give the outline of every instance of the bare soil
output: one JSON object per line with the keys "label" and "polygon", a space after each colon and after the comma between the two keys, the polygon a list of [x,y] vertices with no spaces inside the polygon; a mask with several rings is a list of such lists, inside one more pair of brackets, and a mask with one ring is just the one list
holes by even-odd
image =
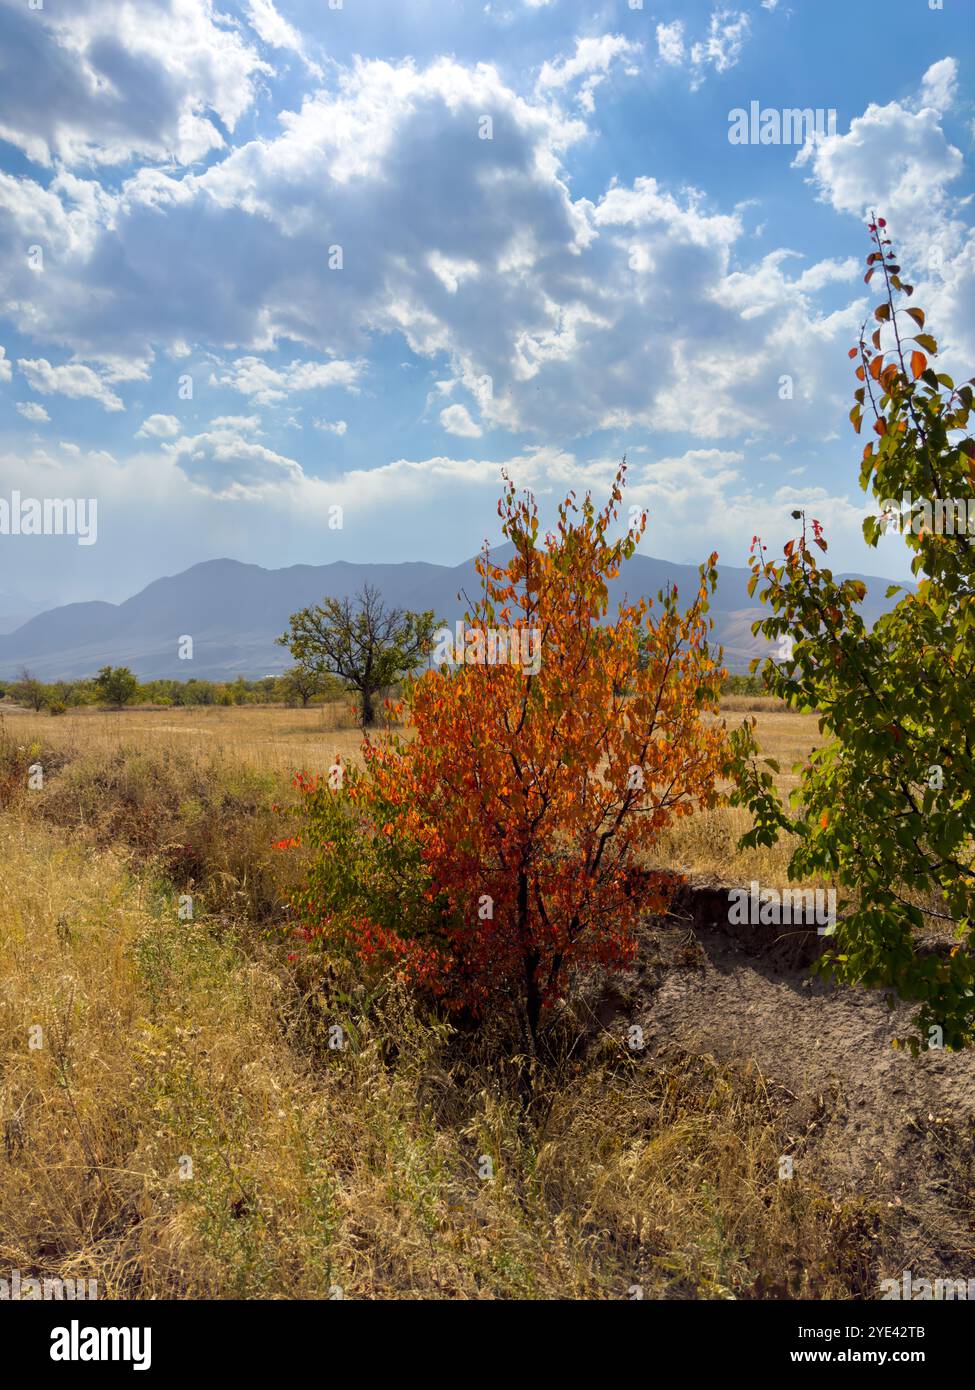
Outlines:
{"label": "bare soil", "polygon": [[600,1021],[615,1034],[639,1024],[651,1054],[674,1046],[759,1071],[786,1099],[786,1115],[795,1140],[794,1173],[798,1180],[806,1173],[839,1199],[855,1197],[874,1203],[889,1232],[885,1244],[893,1275],[910,1268],[918,1277],[975,1276],[975,1049],[965,1052],[926,1051],[916,1058],[891,1043],[910,1032],[911,1006],[898,1002],[890,1009],[885,993],[832,985],[810,971],[824,944],[814,933],[795,929],[733,927],[727,923],[727,889],[689,888],[680,893],[669,916],[648,925],[630,987],[604,998]]}

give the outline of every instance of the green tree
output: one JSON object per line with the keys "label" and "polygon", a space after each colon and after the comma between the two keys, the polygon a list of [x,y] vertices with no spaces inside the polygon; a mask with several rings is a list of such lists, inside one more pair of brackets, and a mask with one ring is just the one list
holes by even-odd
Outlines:
{"label": "green tree", "polygon": [[325,598],[320,605],[308,607],[291,616],[288,631],[276,640],[289,649],[299,666],[322,675],[336,676],[360,696],[362,725],[368,728],[375,724],[375,701],[380,694],[415,671],[431,653],[436,620],[432,611],[420,613],[387,608],[378,591],[367,583],[354,599]]}
{"label": "green tree", "polygon": [[99,699],[120,709],[133,700],[138,692],[138,681],[129,668],[106,666],[99,671],[95,679],[95,686]]}
{"label": "green tree", "polygon": [[315,696],[341,691],[341,685],[335,677],[298,663],[284,672],[279,679],[278,688],[285,700],[292,703],[299,702],[304,709]]}
{"label": "green tree", "polygon": [[26,667],[22,667],[18,674],[18,679],[11,688],[10,692],[16,702],[27,706],[36,712],[44,708],[47,698],[47,687]]}
{"label": "green tree", "polygon": [[[856,401],[850,417],[858,434],[866,415],[876,436],[864,447],[859,481],[878,508],[863,525],[871,546],[894,524],[911,554],[916,590],[891,585],[887,598],[901,597],[869,630],[858,610],[866,589],[860,580],[837,581],[819,559],[828,546],[818,521],[793,512],[803,529],[774,563],[754,537],[751,587],[772,612],[753,627],[780,644],[778,660],[766,660],[763,674],[771,691],[799,710],[817,710],[826,742],[796,769],[801,778],[789,815],[773,789],[771,771],[759,765],[751,729],[736,734],[737,803],[750,806],[755,820],[744,844],[772,844],[782,832],[796,837],[789,876],[823,876],[838,882],[844,897],[823,965],[840,980],[884,988],[920,1005],[909,1046],[968,1046],[975,1028],[975,545],[957,515],[975,517],[975,444],[969,434],[972,382],[959,386],[929,365],[938,350],[920,307],[903,305],[913,288],[903,282],[881,218],[870,225],[873,244],[866,279],[881,275],[886,293],[849,357],[856,359]],[[931,950],[931,926],[955,935],[951,952]],[[915,500],[908,517],[902,514],[908,497]]]}

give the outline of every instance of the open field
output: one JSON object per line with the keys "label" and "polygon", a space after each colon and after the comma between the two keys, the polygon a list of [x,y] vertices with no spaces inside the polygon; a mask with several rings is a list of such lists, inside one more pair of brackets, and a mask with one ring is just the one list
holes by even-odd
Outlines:
{"label": "open field", "polygon": [[[137,749],[145,753],[165,753],[187,766],[215,763],[229,767],[256,769],[280,778],[282,791],[295,771],[324,771],[338,755],[345,763],[360,763],[362,734],[353,722],[349,705],[344,702],[305,709],[268,706],[203,706],[163,709],[136,707],[117,712],[87,708],[54,718],[22,709],[0,706],[7,736],[19,744],[35,742],[103,761],[121,749]],[[786,847],[739,854],[735,843],[748,825],[746,814],[731,807],[722,807],[679,823],[660,843],[665,862],[697,877],[732,879],[758,877],[768,882],[785,881]],[[722,712],[730,728],[754,716],[763,753],[778,760],[781,770],[776,783],[787,792],[797,783],[790,770],[820,739],[816,717],[783,710],[775,701],[752,697],[729,697]],[[380,728],[373,737],[384,737]]]}
{"label": "open field", "polygon": [[[491,1032],[456,1029],[391,983],[377,990],[344,965],[319,973],[291,955],[281,929],[293,858],[272,851],[280,820],[271,808],[293,772],[356,757],[359,731],[341,725],[342,711],[242,707],[40,716],[5,710],[0,811],[0,891],[7,906],[0,928],[0,1264],[49,1277],[97,1278],[102,1297],[513,1298],[645,1298],[877,1298],[880,1280],[903,1270],[964,1275],[975,1259],[975,1056],[894,1053],[889,1041],[903,1021],[874,994],[830,988],[778,950],[675,916],[644,922],[636,966],[617,979],[588,975],[553,1024],[556,1054],[525,1111],[507,1050]],[[685,821],[660,856],[705,878],[774,880],[775,860],[755,864],[734,854],[737,814],[726,808]],[[816,719],[765,709],[757,714],[763,746],[788,768],[816,739]],[[44,790],[23,793],[25,767],[43,750]],[[193,920],[179,919],[179,894],[194,893]],[[625,1043],[633,1024],[646,1036],[638,1054]],[[327,1042],[336,1023],[344,1030],[341,1051]],[[793,1178],[779,1177],[783,1154],[794,1160]]]}

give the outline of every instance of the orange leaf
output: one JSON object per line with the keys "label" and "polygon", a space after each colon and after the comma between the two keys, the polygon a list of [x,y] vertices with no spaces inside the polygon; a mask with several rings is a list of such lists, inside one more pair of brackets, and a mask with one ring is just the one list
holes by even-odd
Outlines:
{"label": "orange leaf", "polygon": [[911,366],[912,374],[915,380],[922,375],[927,366],[927,359],[923,353],[918,350],[914,350],[911,355]]}

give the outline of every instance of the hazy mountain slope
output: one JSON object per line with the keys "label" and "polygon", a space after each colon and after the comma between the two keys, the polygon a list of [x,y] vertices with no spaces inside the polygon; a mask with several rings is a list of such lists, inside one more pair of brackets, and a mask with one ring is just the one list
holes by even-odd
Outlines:
{"label": "hazy mountain slope", "polygon": [[[328,595],[339,598],[354,595],[366,581],[378,589],[390,605],[432,611],[453,624],[469,606],[462,595],[474,600],[480,585],[473,558],[455,567],[427,563],[298,565],[274,571],[228,559],[208,561],[152,583],[121,604],[94,602],[70,604],[40,614],[0,639],[0,677],[11,678],[24,664],[43,680],[91,675],[104,664],[127,664],[142,678],[165,677],[219,679],[260,676],[282,670],[290,661],[288,652],[274,643],[293,612]],[[725,645],[728,666],[739,670],[763,645],[751,636],[750,625],[762,607],[747,596],[748,569],[721,566],[718,589],[712,603],[716,639]],[[666,584],[676,584],[682,597],[691,599],[698,583],[698,569],[637,554],[610,588],[612,606],[625,597],[653,596]],[[887,580],[860,575],[869,586],[863,614],[872,622],[883,609]],[[193,636],[194,660],[179,660],[178,643],[183,635]],[[512,547],[505,546],[492,553],[495,561],[504,562]]]}

